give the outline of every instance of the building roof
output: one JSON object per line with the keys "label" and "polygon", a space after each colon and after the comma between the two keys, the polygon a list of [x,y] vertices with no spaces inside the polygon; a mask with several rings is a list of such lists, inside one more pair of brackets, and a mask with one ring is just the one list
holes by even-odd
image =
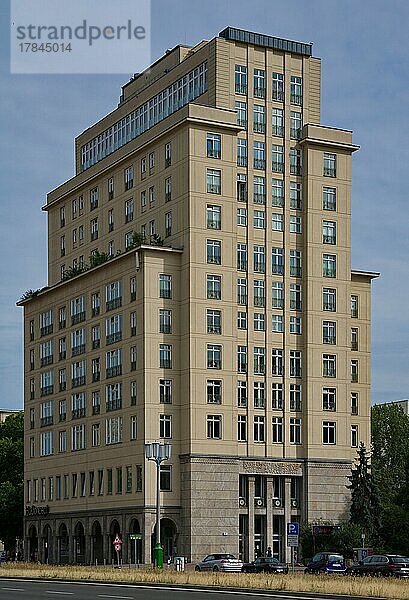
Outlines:
{"label": "building roof", "polygon": [[254,32],[249,31],[228,26],[219,33],[219,37],[229,40],[242,42],[271,48],[286,52],[290,52],[307,56],[312,56],[312,43],[306,43],[294,41]]}

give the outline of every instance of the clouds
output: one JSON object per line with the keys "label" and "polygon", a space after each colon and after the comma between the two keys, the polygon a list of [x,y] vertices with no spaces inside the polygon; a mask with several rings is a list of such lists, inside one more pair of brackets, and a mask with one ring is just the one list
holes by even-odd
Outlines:
{"label": "clouds", "polygon": [[[209,0],[205,3],[198,0],[152,0],[152,61],[168,48],[180,43],[194,44],[203,39],[211,39],[228,24],[291,39],[314,42],[313,54],[322,58],[322,124],[354,130],[354,143],[362,146],[353,158],[352,253],[354,268],[382,271],[381,279],[373,283],[373,398],[378,401],[408,396],[408,304],[409,288],[408,265],[409,247],[406,173],[409,165],[408,127],[409,81],[409,59],[407,31],[409,4],[404,0],[341,0],[254,0],[250,3],[224,0]],[[121,86],[128,78],[119,76],[11,76],[8,71],[8,16],[5,2],[0,9],[0,158],[1,195],[0,210],[1,276],[0,305],[0,366],[1,404],[11,408],[22,406],[21,310],[13,305],[24,290],[46,284],[46,217],[40,210],[48,190],[74,175],[74,137],[116,106]]]}

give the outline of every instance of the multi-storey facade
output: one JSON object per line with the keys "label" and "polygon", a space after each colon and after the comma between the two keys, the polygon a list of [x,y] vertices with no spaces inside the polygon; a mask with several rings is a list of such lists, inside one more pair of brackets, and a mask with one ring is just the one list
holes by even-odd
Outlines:
{"label": "multi-storey facade", "polygon": [[118,107],[76,139],[76,176],[48,194],[49,286],[22,302],[25,313],[25,413],[26,425],[25,516],[26,555],[56,562],[111,561],[115,534],[123,533],[123,560],[136,560],[129,533],[142,533],[136,559],[149,563],[155,522],[155,466],[144,461],[144,442],[171,441],[173,457],[161,466],[162,537],[167,555],[184,554],[194,561],[210,551],[228,550],[248,560],[271,545],[274,555],[286,559],[285,523],[292,520],[338,522],[348,515],[346,480],[359,441],[369,441],[370,379],[370,283],[377,274],[350,270],[350,207],[352,132],[320,125],[320,60],[311,56],[311,46],[229,28],[214,39],[191,48],[178,46],[124,86]]}

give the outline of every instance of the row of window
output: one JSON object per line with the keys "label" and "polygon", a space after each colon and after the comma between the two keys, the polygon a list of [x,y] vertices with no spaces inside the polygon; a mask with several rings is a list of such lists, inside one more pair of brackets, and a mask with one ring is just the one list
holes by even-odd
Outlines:
{"label": "row of window", "polygon": [[[271,85],[271,98],[275,101],[283,102],[285,98],[285,78],[283,73],[277,72],[272,72],[270,77]],[[262,69],[253,69],[253,95],[257,98],[266,98],[266,93],[268,76],[266,76],[266,71]],[[235,64],[235,94],[248,95],[248,66]],[[301,76],[290,76],[289,84],[290,102],[296,105],[302,105],[302,86],[303,84]]]}
{"label": "row of window", "polygon": [[[285,133],[285,114],[283,109],[277,108],[272,108],[271,117],[271,135],[278,137],[284,137]],[[259,133],[264,134],[266,131],[266,109],[264,105],[260,105],[254,104],[253,109],[253,121],[252,128],[254,133]],[[302,134],[302,113],[298,111],[290,111],[290,139],[299,140]],[[237,118],[237,124],[242,127],[247,128],[248,124],[248,112],[247,103],[242,101],[235,101],[235,107]],[[212,157],[208,150],[207,156]],[[220,156],[215,156],[215,158],[220,158]]]}

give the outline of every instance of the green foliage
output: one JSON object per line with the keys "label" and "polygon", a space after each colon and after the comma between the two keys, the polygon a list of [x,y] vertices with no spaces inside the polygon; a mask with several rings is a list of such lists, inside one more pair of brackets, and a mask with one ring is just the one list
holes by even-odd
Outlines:
{"label": "green foliage", "polygon": [[96,251],[89,257],[90,259],[90,267],[91,269],[100,265],[108,261],[109,260],[109,256],[108,254],[103,252],[101,253],[97,251]]}
{"label": "green foliage", "polygon": [[15,415],[11,415],[6,418],[5,422],[0,424],[0,537],[4,542],[7,549],[13,547],[14,541],[17,536],[22,537],[23,533],[23,477],[24,455],[24,417],[22,412]]}
{"label": "green foliage", "polygon": [[[363,529],[358,525],[345,522],[340,524],[339,528],[330,535],[313,535],[313,525],[309,524],[301,528],[300,534],[300,538],[302,550],[302,554],[304,562],[312,557],[316,553],[322,551],[332,551],[342,553],[345,558],[353,558],[353,548],[361,547],[362,543],[361,535]],[[326,523],[320,522],[319,525],[332,525],[332,523]]]}

